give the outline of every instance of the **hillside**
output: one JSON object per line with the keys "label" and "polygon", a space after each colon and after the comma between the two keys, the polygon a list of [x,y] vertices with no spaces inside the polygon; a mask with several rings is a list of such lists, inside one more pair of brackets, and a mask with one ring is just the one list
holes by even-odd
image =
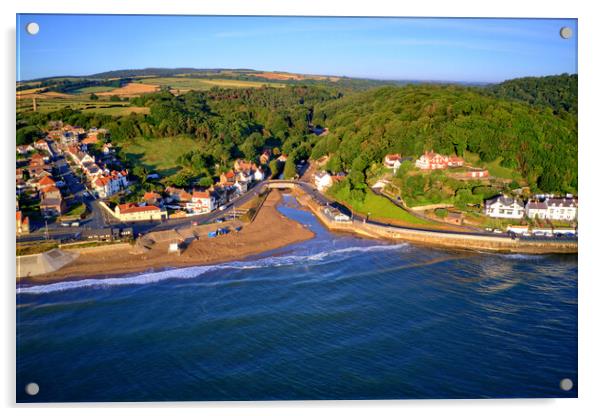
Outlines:
{"label": "hillside", "polygon": [[[344,78],[337,81],[315,81],[311,84],[288,84],[286,77],[278,77],[279,88],[261,86],[250,88],[248,82],[240,82],[240,88],[199,85],[198,90],[173,90],[174,81],[189,79],[182,77],[163,78],[172,88],[148,94],[120,98],[115,96],[117,89],[101,92],[99,85],[89,86],[79,96],[86,100],[84,107],[75,107],[74,103],[63,98],[39,103],[49,110],[33,113],[24,107],[17,117],[18,143],[28,142],[39,136],[49,120],[60,120],[84,127],[101,126],[109,129],[116,144],[153,153],[153,141],[163,141],[178,137],[187,137],[199,143],[173,161],[160,163],[165,171],[178,172],[177,182],[216,175],[237,156],[255,160],[265,147],[276,148],[290,157],[284,172],[294,172],[295,162],[311,157],[317,159],[325,155],[330,155],[328,169],[349,172],[346,182],[359,198],[365,193],[368,170],[374,165],[380,165],[385,154],[394,153],[415,157],[430,149],[445,154],[457,154],[530,186],[532,190],[556,192],[577,192],[577,126],[576,105],[569,111],[553,112],[553,100],[534,105],[514,99],[496,97],[489,87],[476,87],[420,84],[363,89],[346,88]],[[157,80],[142,77],[138,82],[126,84],[130,91],[132,86],[157,85]],[[312,133],[312,125],[330,128],[327,136],[317,136]],[[91,100],[90,88],[97,90],[101,99]],[[68,102],[71,107],[61,106],[60,102]],[[209,78],[194,81],[208,83]]]}
{"label": "hillside", "polygon": [[513,79],[491,86],[490,89],[494,95],[500,98],[514,99],[526,102],[530,104],[542,107],[551,107],[555,112],[564,111],[571,112],[576,114],[578,107],[577,103],[578,91],[578,75],[574,74],[570,75],[566,74],[561,75],[540,77],[529,77]]}
{"label": "hillside", "polygon": [[436,86],[421,85],[397,88],[387,87],[347,96],[337,101],[316,106],[313,123],[329,127],[331,133],[320,140],[313,149],[312,157],[316,159],[327,154],[331,155],[330,169],[350,171],[349,179],[352,187],[361,190],[365,181],[365,173],[372,163],[381,161],[386,153],[395,153],[416,157],[426,150],[463,156],[465,152],[476,153],[483,162],[500,161],[501,166],[517,171],[533,189],[545,191],[575,191],[577,187],[577,116],[571,113],[556,115],[548,109],[540,109],[523,103],[492,97],[481,89],[452,86]]}

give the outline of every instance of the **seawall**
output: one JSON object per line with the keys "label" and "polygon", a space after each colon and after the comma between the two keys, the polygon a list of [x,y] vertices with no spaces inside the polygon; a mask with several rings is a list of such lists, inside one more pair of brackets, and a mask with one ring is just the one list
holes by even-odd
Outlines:
{"label": "seawall", "polygon": [[479,250],[499,252],[540,254],[563,253],[578,253],[578,245],[577,241],[560,241],[556,240],[542,241],[534,241],[515,239],[504,236],[491,236],[449,232],[431,231],[381,225],[356,221],[344,223],[333,221],[322,212],[322,207],[306,194],[298,197],[299,202],[310,209],[314,214],[329,230],[343,232],[351,232],[362,236],[374,238],[383,238],[397,241],[401,240],[418,244],[433,245],[450,248]]}

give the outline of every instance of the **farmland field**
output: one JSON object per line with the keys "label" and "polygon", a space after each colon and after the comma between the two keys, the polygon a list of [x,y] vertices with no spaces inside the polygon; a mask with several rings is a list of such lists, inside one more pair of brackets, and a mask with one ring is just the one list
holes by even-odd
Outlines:
{"label": "farmland field", "polygon": [[[47,112],[56,111],[66,107],[87,112],[93,112],[115,116],[123,115],[127,115],[132,112],[148,114],[149,109],[146,107],[131,107],[128,103],[124,103],[96,100],[90,100],[87,95],[70,95],[69,98],[55,98],[44,96],[40,98],[37,97],[37,112]],[[32,103],[31,99],[22,99],[17,101],[17,112],[32,111]]]}
{"label": "farmland field", "polygon": [[190,90],[207,90],[213,87],[230,88],[258,88],[266,85],[274,87],[284,87],[284,84],[255,81],[250,81],[223,79],[212,79],[184,77],[157,77],[153,78],[147,78],[139,80],[140,83],[145,84],[150,84],[159,85],[164,88],[168,86],[173,89],[185,91]]}

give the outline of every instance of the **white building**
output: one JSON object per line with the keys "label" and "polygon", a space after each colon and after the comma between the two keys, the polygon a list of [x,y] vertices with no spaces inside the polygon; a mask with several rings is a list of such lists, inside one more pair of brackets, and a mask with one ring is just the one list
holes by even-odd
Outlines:
{"label": "white building", "polygon": [[501,195],[495,197],[485,201],[485,214],[490,217],[496,218],[515,219],[519,219],[523,218],[525,211],[524,205],[522,201]]}
{"label": "white building", "polygon": [[563,221],[573,221],[577,219],[578,210],[577,201],[572,198],[558,198],[548,197],[543,202],[535,201],[528,201],[526,208],[526,213],[529,218]]}
{"label": "white building", "polygon": [[384,162],[384,166],[395,171],[400,167],[401,163],[401,156],[398,154],[387,154],[385,157]]}
{"label": "white building", "polygon": [[332,177],[328,172],[322,171],[324,172],[319,172],[315,173],[314,178],[314,182],[316,187],[319,191],[323,191],[329,188],[333,183]]}
{"label": "white building", "polygon": [[191,202],[186,203],[186,209],[190,212],[197,214],[202,214],[210,212],[216,209],[216,201],[214,196],[209,192],[193,192]]}

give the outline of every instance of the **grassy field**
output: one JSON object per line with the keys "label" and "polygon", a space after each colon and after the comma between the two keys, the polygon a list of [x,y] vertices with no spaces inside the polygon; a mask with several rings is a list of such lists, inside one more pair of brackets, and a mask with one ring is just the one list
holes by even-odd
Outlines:
{"label": "grassy field", "polygon": [[464,157],[467,162],[474,166],[481,167],[488,169],[491,176],[504,179],[516,180],[520,180],[521,178],[519,173],[509,168],[504,167],[500,165],[501,157],[492,162],[482,162],[477,154],[471,153],[467,151],[464,153]]}
{"label": "grassy field", "polygon": [[426,225],[433,225],[434,223],[415,216],[400,208],[384,197],[380,196],[368,191],[363,203],[348,203],[342,195],[337,195],[329,194],[343,204],[353,208],[354,212],[365,215],[369,214],[369,218],[394,223],[401,225],[413,225],[417,226]]}
{"label": "grassy field", "polygon": [[[132,107],[126,102],[111,102],[107,100],[90,100],[88,94],[84,95],[74,95],[70,98],[66,99],[62,98],[43,98],[37,99],[37,111],[42,112],[48,112],[60,110],[65,107],[69,107],[86,112],[93,112],[115,116],[122,115],[126,115],[132,112],[148,114],[149,110],[147,107]],[[32,111],[32,99],[23,99],[17,101],[17,112]]]}
{"label": "grassy field", "polygon": [[115,87],[109,86],[92,86],[88,87],[84,87],[74,91],[74,93],[81,94],[88,94],[102,92],[107,92],[112,90],[116,88]]}
{"label": "grassy field", "polygon": [[149,171],[158,173],[163,176],[169,176],[179,172],[180,166],[175,162],[179,156],[191,150],[198,148],[198,142],[192,139],[185,137],[180,136],[168,138],[159,138],[146,140],[141,138],[137,139],[132,143],[122,144],[122,152],[129,159],[135,159],[147,167]]}
{"label": "grassy field", "polygon": [[137,81],[146,84],[159,85],[162,87],[168,86],[173,89],[177,89],[185,91],[190,90],[207,90],[217,86],[223,88],[258,88],[266,85],[274,87],[284,87],[284,84],[237,80],[223,79],[206,79],[183,77],[156,77],[150,78],[141,79]]}

